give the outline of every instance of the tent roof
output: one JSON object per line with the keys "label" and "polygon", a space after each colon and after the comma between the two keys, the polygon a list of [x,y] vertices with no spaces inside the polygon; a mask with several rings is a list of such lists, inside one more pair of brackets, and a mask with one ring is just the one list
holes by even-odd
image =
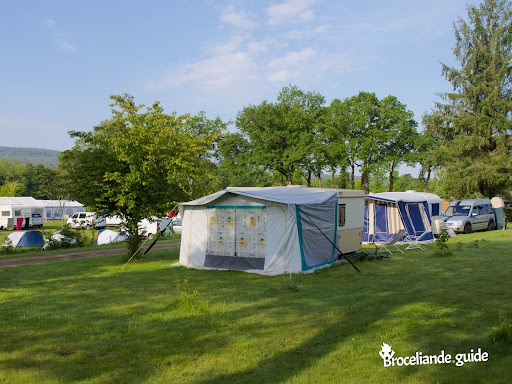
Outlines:
{"label": "tent roof", "polygon": [[205,205],[229,193],[274,202],[287,204],[310,205],[321,204],[326,203],[332,200],[336,201],[337,197],[337,191],[329,189],[297,187],[278,187],[234,188],[230,187],[217,192],[192,201],[180,204],[182,206],[198,206]]}
{"label": "tent roof", "polygon": [[424,193],[410,192],[384,192],[380,193],[370,194],[364,197],[377,200],[397,202],[399,201],[408,202],[422,202],[427,201],[431,203],[440,203],[441,199],[437,195]]}
{"label": "tent roof", "polygon": [[37,207],[42,207],[43,205],[35,199],[32,197],[0,197],[0,205],[14,205],[32,207],[36,206]]}
{"label": "tent roof", "polygon": [[56,200],[36,200],[41,204],[46,207],[54,207],[52,206],[60,207],[61,203],[65,204],[65,207],[83,207],[85,206],[77,201],[61,200],[62,201]]}

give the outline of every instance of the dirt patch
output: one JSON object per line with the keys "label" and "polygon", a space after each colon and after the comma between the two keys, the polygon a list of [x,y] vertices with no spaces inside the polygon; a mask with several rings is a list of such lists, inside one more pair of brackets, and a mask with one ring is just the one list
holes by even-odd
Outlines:
{"label": "dirt patch", "polygon": [[[0,268],[20,266],[23,265],[33,264],[49,262],[70,260],[106,256],[121,254],[127,250],[124,248],[116,248],[114,249],[105,249],[74,251],[67,252],[60,254],[45,255],[29,257],[20,257],[5,259],[0,259]],[[162,243],[154,245],[153,249],[167,249],[178,248],[180,247],[180,243]]]}

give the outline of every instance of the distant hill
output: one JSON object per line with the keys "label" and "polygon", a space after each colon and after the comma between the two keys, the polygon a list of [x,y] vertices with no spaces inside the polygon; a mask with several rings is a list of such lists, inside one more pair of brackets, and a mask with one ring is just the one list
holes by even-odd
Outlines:
{"label": "distant hill", "polygon": [[23,163],[42,164],[48,167],[54,168],[58,162],[59,151],[37,148],[8,147],[0,146],[0,159],[4,158],[8,160],[15,159]]}

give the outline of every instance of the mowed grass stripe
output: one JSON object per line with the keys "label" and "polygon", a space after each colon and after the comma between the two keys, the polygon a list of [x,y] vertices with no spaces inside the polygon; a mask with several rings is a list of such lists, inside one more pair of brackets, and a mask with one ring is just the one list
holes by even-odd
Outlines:
{"label": "mowed grass stripe", "polygon": [[[134,263],[122,270],[119,256],[25,266],[0,270],[0,382],[82,383],[232,383],[276,382],[299,383],[324,382],[408,382],[412,383],[455,382],[483,383],[512,382],[512,346],[504,341],[492,342],[491,337],[496,328],[512,320],[512,282],[512,231],[495,231],[459,236],[449,241],[451,256],[434,256],[434,244],[425,251],[408,251],[389,259],[357,263],[363,273],[358,275],[349,265],[338,265],[305,275],[269,277],[234,271],[205,271],[168,267],[178,259],[179,249],[151,251],[148,262]],[[489,362],[469,363],[463,366],[441,365],[384,368],[378,353],[383,342],[390,344],[398,356],[409,356],[420,350],[423,354],[462,353],[479,348],[489,353]]]}

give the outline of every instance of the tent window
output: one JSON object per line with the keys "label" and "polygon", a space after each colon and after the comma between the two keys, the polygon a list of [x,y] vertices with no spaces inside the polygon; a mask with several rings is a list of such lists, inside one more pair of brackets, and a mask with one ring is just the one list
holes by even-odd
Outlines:
{"label": "tent window", "polygon": [[267,212],[265,207],[228,207],[224,208],[207,208],[207,255],[238,257],[247,258],[265,258],[266,254],[267,226]]}
{"label": "tent window", "polygon": [[15,210],[14,216],[21,216],[21,210]]}
{"label": "tent window", "polygon": [[338,227],[342,227],[345,226],[346,210],[346,204],[339,204],[338,207]]}

